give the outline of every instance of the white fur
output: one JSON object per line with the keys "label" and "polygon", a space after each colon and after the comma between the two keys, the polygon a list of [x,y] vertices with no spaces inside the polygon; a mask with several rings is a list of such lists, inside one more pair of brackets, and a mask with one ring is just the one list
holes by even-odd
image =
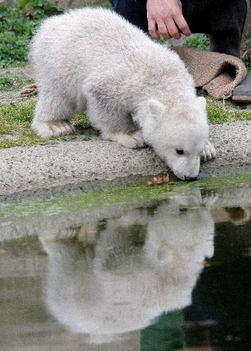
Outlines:
{"label": "white fur", "polygon": [[155,209],[151,208],[151,212],[146,208],[125,212],[123,216],[107,219],[105,228],[97,233],[96,240],[90,242],[87,235],[81,242],[62,240],[45,240],[40,238],[49,257],[46,294],[45,298],[48,309],[56,320],[73,332],[88,334],[93,342],[98,342],[115,340],[124,333],[142,329],[150,324],[162,313],[183,308],[191,304],[191,295],[197,280],[204,266],[205,257],[212,257],[214,250],[214,224],[208,209],[201,205],[201,199],[200,192],[195,189],[191,194],[170,198],[157,205]]}
{"label": "white fur", "polygon": [[[100,8],[92,9],[86,8],[74,10],[60,16],[52,17],[44,21],[34,38],[31,47],[31,56],[35,65],[39,95],[32,127],[41,136],[46,138],[70,133],[73,129],[68,123],[75,109],[86,109],[92,125],[101,131],[103,138],[115,141],[131,148],[142,147],[144,143],[149,144],[174,172],[181,179],[197,178],[199,171],[201,154],[205,160],[215,157],[215,150],[208,140],[208,128],[205,99],[196,97],[193,80],[177,54],[150,39],[147,35],[118,15],[109,10]],[[177,155],[176,149],[184,150],[184,155]],[[136,119],[141,130],[139,133],[134,123]]]}

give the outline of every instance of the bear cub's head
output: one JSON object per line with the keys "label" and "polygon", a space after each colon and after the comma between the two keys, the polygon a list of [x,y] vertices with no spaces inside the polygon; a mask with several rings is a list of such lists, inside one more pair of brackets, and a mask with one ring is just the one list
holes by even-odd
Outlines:
{"label": "bear cub's head", "polygon": [[[199,174],[200,166],[200,158],[203,151],[208,140],[209,130],[207,119],[206,104],[205,98],[201,97],[195,97],[194,101],[188,101],[184,107],[184,102],[180,103],[176,101],[174,105],[168,107],[160,101],[153,99],[149,100],[145,112],[144,121],[141,125],[143,137],[146,143],[151,146],[160,158],[163,159],[168,166],[179,179],[184,180],[195,180]],[[139,115],[139,120],[144,120]]]}

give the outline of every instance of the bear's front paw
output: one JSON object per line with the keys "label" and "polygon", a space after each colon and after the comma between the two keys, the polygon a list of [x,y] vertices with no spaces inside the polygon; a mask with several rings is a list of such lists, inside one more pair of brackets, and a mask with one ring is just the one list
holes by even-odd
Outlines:
{"label": "bear's front paw", "polygon": [[145,144],[142,135],[140,131],[137,131],[131,134],[118,133],[108,134],[102,134],[103,139],[105,139],[115,141],[122,145],[127,147],[130,148],[141,148],[145,146]]}
{"label": "bear's front paw", "polygon": [[37,121],[33,121],[32,126],[34,130],[40,137],[45,138],[49,138],[53,137],[66,135],[75,132],[74,128],[69,121],[62,121],[56,120],[58,121],[49,121],[43,122]]}
{"label": "bear's front paw", "polygon": [[143,137],[140,131],[137,131],[132,134],[127,136],[131,137],[131,141],[129,138],[128,140],[129,144],[128,147],[131,148],[140,148],[145,147],[145,143],[144,142]]}
{"label": "bear's front paw", "polygon": [[209,161],[215,158],[216,154],[216,151],[213,145],[214,144],[211,144],[208,140],[203,151],[201,155],[201,160],[204,162]]}

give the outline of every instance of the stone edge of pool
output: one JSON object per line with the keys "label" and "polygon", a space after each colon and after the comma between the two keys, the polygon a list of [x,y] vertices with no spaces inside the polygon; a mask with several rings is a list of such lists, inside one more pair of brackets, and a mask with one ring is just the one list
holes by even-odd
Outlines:
{"label": "stone edge of pool", "polygon": [[[25,197],[33,195],[50,194],[62,192],[82,190],[83,191],[97,190],[108,187],[122,185],[133,185],[142,183],[143,179],[151,176],[168,172],[168,168],[154,153],[151,149],[147,148],[134,150],[123,147],[114,142],[104,141],[96,137],[89,141],[79,141],[63,142],[53,145],[41,145],[33,147],[18,147],[0,150],[0,200]],[[199,179],[211,178],[211,176],[234,175],[251,172],[251,121],[242,121],[210,126],[210,140],[214,143],[217,153],[217,157],[214,161],[202,164]]]}

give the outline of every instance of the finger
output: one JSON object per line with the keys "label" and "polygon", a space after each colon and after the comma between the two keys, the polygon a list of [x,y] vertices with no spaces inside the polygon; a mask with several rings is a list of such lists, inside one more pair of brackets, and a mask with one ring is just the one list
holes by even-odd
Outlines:
{"label": "finger", "polygon": [[173,20],[171,22],[170,19],[166,25],[167,28],[170,36],[175,39],[180,39],[181,35],[179,31],[179,29],[176,24]]}
{"label": "finger", "polygon": [[149,19],[148,22],[148,31],[150,35],[153,39],[159,40],[160,38],[160,37],[156,29],[156,22],[153,20]]}
{"label": "finger", "polygon": [[157,23],[158,31],[163,37],[163,38],[167,39],[167,40],[171,38],[171,35],[166,25],[163,21],[160,21]]}
{"label": "finger", "polygon": [[[189,36],[191,35],[191,31],[188,25],[188,24],[182,15],[179,15],[175,17],[174,16],[174,20],[177,26],[184,35]],[[170,28],[168,27],[169,28],[169,32],[170,32]]]}

